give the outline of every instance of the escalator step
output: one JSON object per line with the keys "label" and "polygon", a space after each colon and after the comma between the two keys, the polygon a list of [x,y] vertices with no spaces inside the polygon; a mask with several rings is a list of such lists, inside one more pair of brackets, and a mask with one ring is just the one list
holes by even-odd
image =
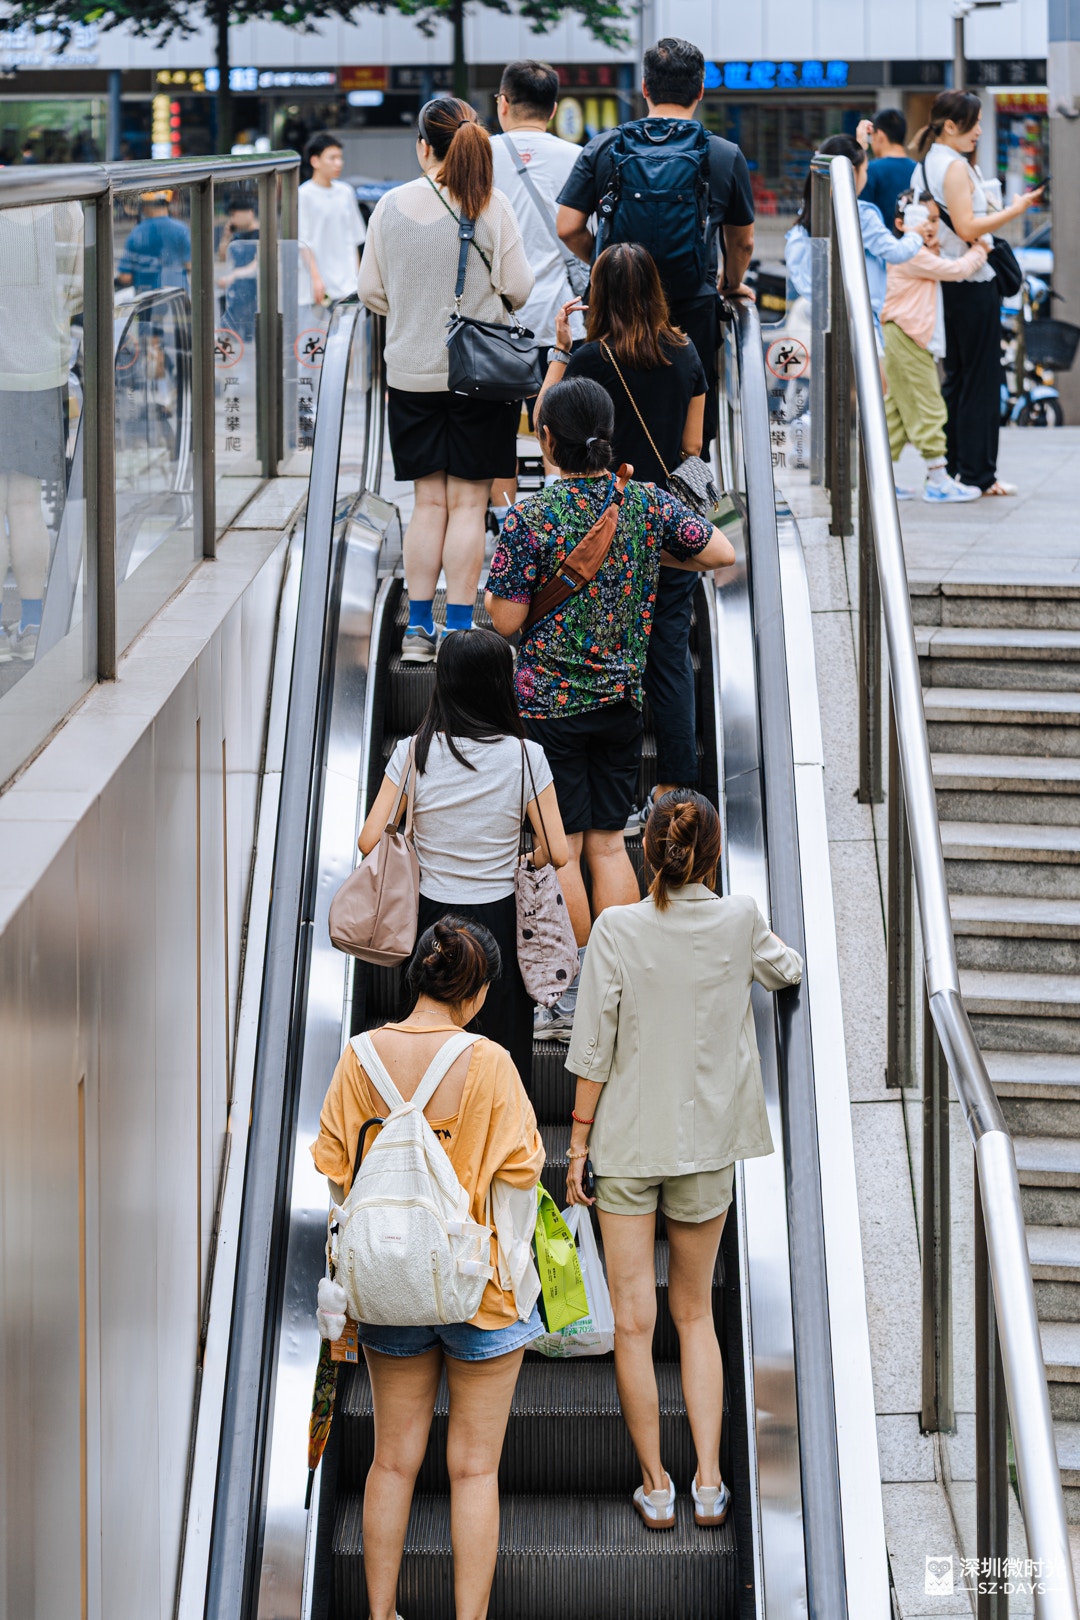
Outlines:
{"label": "escalator step", "polygon": [[[491,620],[483,604],[483,588],[478,591],[473,614],[474,626],[491,627]],[[436,624],[445,623],[445,614],[446,594],[444,589],[438,589],[433,600],[433,614]],[[408,597],[406,592],[402,591],[395,617],[395,623],[403,632],[408,623]],[[396,651],[397,643],[392,641]]]}
{"label": "escalator step", "polygon": [[402,663],[399,652],[395,651],[389,661],[387,695],[383,735],[397,737],[413,734],[419,726],[429,703],[434,686],[434,664]]}
{"label": "escalator step", "polygon": [[[680,1481],[676,1528],[663,1533],[646,1530],[629,1504],[629,1496],[510,1495],[502,1500],[498,1557],[490,1607],[491,1620],[547,1620],[560,1613],[602,1620],[648,1620],[677,1613],[681,1620],[727,1620],[735,1614],[736,1558],[732,1523],[706,1531],[694,1526],[687,1482]],[[399,1601],[405,1614],[418,1620],[448,1620],[453,1613],[449,1499],[444,1496],[419,1496],[413,1500],[399,1584]],[[362,1498],[354,1494],[340,1499],[332,1546],[336,1559],[336,1615],[342,1620],[367,1613],[362,1564]]]}
{"label": "escalator step", "polygon": [[[514,1396],[499,1473],[501,1492],[560,1492],[570,1478],[597,1494],[631,1492],[637,1482],[634,1452],[621,1413],[613,1365],[609,1359],[581,1359],[570,1376],[567,1362],[536,1359],[523,1364]],[[361,1491],[373,1450],[374,1424],[370,1386],[365,1367],[358,1368],[336,1416],[341,1425],[340,1490]],[[691,1480],[696,1464],[677,1364],[657,1365],[663,1460],[676,1481]],[[444,1380],[440,1386],[428,1449],[416,1486],[420,1493],[441,1493],[450,1489],[445,1460],[449,1394]]]}

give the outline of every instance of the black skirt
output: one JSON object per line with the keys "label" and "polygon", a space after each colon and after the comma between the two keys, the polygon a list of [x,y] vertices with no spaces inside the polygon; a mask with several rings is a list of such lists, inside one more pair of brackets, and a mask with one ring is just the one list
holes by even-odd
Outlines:
{"label": "black skirt", "polygon": [[64,390],[60,387],[39,390],[0,390],[0,474],[16,473],[64,486],[66,480],[65,455]]}
{"label": "black skirt", "polygon": [[439,472],[467,481],[482,482],[498,477],[516,478],[517,460],[517,433],[521,403],[479,400],[446,391],[414,392],[388,388],[388,428],[396,478],[406,483]]}
{"label": "black skirt", "polygon": [[498,1043],[508,1049],[527,1091],[531,1089],[533,1026],[533,1004],[522,981],[516,954],[516,907],[513,895],[497,901],[478,904],[458,903],[436,900],[420,895],[417,937],[442,918],[451,915],[478,922],[488,929],[495,939],[502,957],[502,972],[498,980],[491,983],[485,1003],[477,1018],[470,1022],[468,1029]]}

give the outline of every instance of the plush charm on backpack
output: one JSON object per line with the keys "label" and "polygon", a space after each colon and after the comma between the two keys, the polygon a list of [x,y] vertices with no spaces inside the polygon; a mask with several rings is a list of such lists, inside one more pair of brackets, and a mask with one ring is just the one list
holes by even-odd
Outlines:
{"label": "plush charm on backpack", "polygon": [[387,1115],[366,1156],[361,1157],[366,1126],[362,1129],[353,1181],[343,1205],[331,1208],[328,1258],[348,1303],[348,1314],[356,1322],[396,1326],[422,1326],[469,1321],[478,1311],[487,1282],[492,1277],[490,1229],[471,1220],[468,1194],[459,1181],[445,1151],[422,1112],[457,1057],[478,1038],[462,1031],[442,1045],[408,1103],[402,1098],[366,1033],[354,1037],[351,1043],[369,1080],[389,1107]]}
{"label": "plush charm on backpack", "polygon": [[708,279],[709,239],[710,139],[708,128],[696,120],[650,117],[623,124],[612,144],[613,176],[611,188],[600,201],[597,253],[617,242],[634,242],[647,249],[655,261],[669,301],[697,297]]}

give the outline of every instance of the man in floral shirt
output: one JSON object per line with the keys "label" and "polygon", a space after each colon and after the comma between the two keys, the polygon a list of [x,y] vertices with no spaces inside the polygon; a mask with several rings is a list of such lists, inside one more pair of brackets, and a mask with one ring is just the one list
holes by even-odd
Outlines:
{"label": "man in floral shirt", "polygon": [[[664,490],[632,482],[627,485],[613,542],[595,577],[556,611],[535,624],[522,641],[516,661],[516,690],[527,734],[543,746],[551,766],[570,847],[570,862],[559,872],[579,946],[588,940],[591,918],[581,872],[582,855],[589,865],[594,912],[639,899],[637,880],[624,846],[623,828],[637,795],[642,745],[642,682],[662,554],[704,572],[735,560],[725,537]],[[562,382],[544,393],[537,428],[548,459],[563,473],[558,481],[510,508],[488,578],[486,603],[496,629],[507,636],[522,628],[532,601],[600,516],[615,487],[610,469],[613,415],[610,397],[596,382],[583,378]],[[548,1034],[568,1033],[568,1022],[557,1019]]]}

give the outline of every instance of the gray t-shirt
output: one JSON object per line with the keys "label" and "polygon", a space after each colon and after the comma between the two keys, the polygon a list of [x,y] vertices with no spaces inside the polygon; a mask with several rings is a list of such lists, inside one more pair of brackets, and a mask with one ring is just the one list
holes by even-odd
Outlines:
{"label": "gray t-shirt", "polygon": [[[414,839],[421,872],[421,894],[432,900],[485,905],[513,894],[522,805],[522,751],[519,739],[505,736],[489,742],[456,739],[459,751],[474,769],[466,769],[452,754],[441,733],[432,740],[425,771],[417,775],[414,802]],[[542,747],[531,741],[525,743],[532,769],[532,782],[526,773],[525,804],[542,791],[554,780]],[[403,737],[396,746],[385,770],[391,781],[400,785],[411,739]]]}

